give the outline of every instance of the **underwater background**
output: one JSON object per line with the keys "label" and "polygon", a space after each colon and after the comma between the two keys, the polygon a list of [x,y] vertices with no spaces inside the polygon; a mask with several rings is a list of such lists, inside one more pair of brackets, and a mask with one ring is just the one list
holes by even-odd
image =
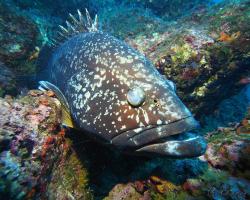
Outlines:
{"label": "underwater background", "polygon": [[[190,199],[239,200],[250,199],[250,0],[244,0],[77,0],[32,0],[0,0],[0,200],[17,199],[72,199],[139,200]],[[198,158],[187,159],[151,158],[121,154],[89,139],[81,132],[74,130],[67,130],[60,126],[60,115],[61,109],[52,91],[38,91],[38,81],[49,75],[46,66],[53,51],[53,39],[57,37],[59,25],[64,25],[70,13],[75,15],[78,9],[84,12],[86,7],[92,16],[98,15],[99,23],[102,30],[124,41],[150,59],[160,73],[176,84],[176,92],[202,126],[198,131],[208,142],[206,153]]]}

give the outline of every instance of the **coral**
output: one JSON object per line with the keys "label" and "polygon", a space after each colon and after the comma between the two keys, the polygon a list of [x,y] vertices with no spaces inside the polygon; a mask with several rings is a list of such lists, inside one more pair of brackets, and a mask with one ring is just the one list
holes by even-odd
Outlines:
{"label": "coral", "polygon": [[196,57],[198,53],[198,52],[193,49],[188,43],[187,43],[184,44],[179,46],[180,45],[173,45],[175,46],[171,47],[171,51],[173,51],[173,55],[171,55],[171,57],[173,64],[177,66],[178,65],[183,64],[192,58]]}
{"label": "coral", "polygon": [[249,163],[250,163],[249,149],[250,143],[250,136],[246,134],[240,134],[240,135],[236,133],[236,127],[230,128],[223,128],[208,135],[208,140],[209,142],[205,156],[208,161],[213,167],[228,170],[232,174],[245,177],[245,178],[250,179]]}
{"label": "coral", "polygon": [[241,34],[239,30],[238,32],[231,34],[233,35],[228,35],[227,33],[223,32],[220,33],[220,38],[219,36],[218,41],[227,42],[231,42],[237,39],[240,35]]}
{"label": "coral", "polygon": [[175,22],[162,23],[150,34],[146,29],[137,33],[136,31],[126,37],[126,41],[150,58],[158,70],[166,76],[166,78],[173,80],[177,86],[177,93],[193,112],[199,117],[210,113],[217,105],[221,101],[238,91],[244,86],[237,83],[249,73],[248,64],[249,66],[249,58],[248,54],[249,50],[248,39],[250,34],[249,29],[248,16],[249,8],[247,1],[240,4],[222,4],[212,6],[196,12],[191,15],[184,16]]}
{"label": "coral", "polygon": [[163,194],[167,192],[172,192],[180,190],[180,188],[172,183],[168,181],[160,179],[159,177],[155,176],[151,176],[150,179],[150,181],[154,184],[156,189],[158,192]]}
{"label": "coral", "polygon": [[232,199],[236,200],[237,199],[241,199],[243,200],[248,198],[249,194],[250,184],[246,180],[229,176],[227,173],[222,171],[209,168],[203,175],[194,180],[193,179],[189,179],[184,183],[183,188],[183,189],[191,194],[196,198],[194,199]]}
{"label": "coral", "polygon": [[133,184],[122,185],[124,184],[118,184],[112,189],[108,196],[109,197],[104,198],[104,200],[114,200],[118,199],[129,200],[136,200],[143,199],[142,195],[137,192],[136,191],[132,185]]}
{"label": "coral", "polygon": [[[65,199],[69,198],[80,199],[84,199],[89,200],[93,199],[91,192],[88,187],[88,174],[85,167],[80,161],[75,152],[71,152],[74,150],[69,150],[66,155],[60,162],[57,167],[55,167],[51,175],[51,180],[48,186],[48,193],[49,199]],[[70,147],[65,147],[68,148]]]}
{"label": "coral", "polygon": [[[74,197],[79,199],[82,197],[88,197],[89,200],[91,195],[87,188],[87,174],[84,167],[78,159],[76,155],[70,150],[70,143],[65,138],[65,131],[59,127],[61,113],[59,101],[55,98],[51,92],[44,92],[32,90],[27,95],[19,99],[13,99],[8,96],[0,100],[0,178],[0,195],[6,197],[6,199],[21,199],[46,198],[55,190],[53,186],[58,186],[58,192],[62,188],[72,191],[70,187],[74,187],[74,194],[67,193],[63,193],[63,197]],[[75,176],[73,169],[79,172],[79,176]],[[66,183],[69,182],[70,188]],[[51,183],[51,175],[53,178]]]}
{"label": "coral", "polygon": [[36,62],[44,44],[49,44],[58,27],[70,11],[73,15],[78,8],[82,11],[86,6],[92,15],[98,12],[102,29],[124,40],[147,56],[161,73],[176,83],[178,94],[198,117],[203,116],[204,134],[216,128],[216,131],[207,133],[208,148],[205,156],[196,159],[174,160],[162,158],[146,159],[121,155],[113,149],[108,149],[100,146],[77,131],[65,131],[60,125],[60,104],[52,92],[30,91],[28,95],[14,99],[7,96],[0,100],[0,194],[8,199],[94,199],[92,193],[94,189],[95,199],[154,199],[158,200],[169,199],[249,199],[250,194],[249,149],[249,114],[244,119],[245,109],[249,103],[249,89],[244,89],[244,93],[223,101],[217,110],[213,109],[224,99],[236,93],[249,82],[249,35],[249,1],[226,1],[210,6],[207,1],[191,1],[183,0],[173,1],[145,0],[119,1],[121,0],[64,1],[60,0],[51,2],[38,0],[33,2],[29,1],[7,0],[0,4],[0,59],[3,63],[0,72],[0,97],[9,94],[14,95],[18,93],[19,81],[25,85],[26,75],[34,75],[37,71]]}
{"label": "coral", "polygon": [[189,194],[183,191],[179,191],[181,192],[170,192],[163,195],[161,195],[158,193],[152,192],[151,195],[151,199],[154,200],[167,200],[165,199],[170,200],[189,200],[193,199]]}

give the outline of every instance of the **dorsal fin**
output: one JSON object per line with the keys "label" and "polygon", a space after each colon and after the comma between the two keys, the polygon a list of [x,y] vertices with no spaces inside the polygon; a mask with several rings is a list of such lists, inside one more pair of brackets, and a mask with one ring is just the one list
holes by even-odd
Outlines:
{"label": "dorsal fin", "polygon": [[87,9],[85,9],[86,15],[85,20],[80,10],[77,10],[78,17],[77,18],[71,14],[69,12],[69,20],[70,21],[66,20],[66,24],[65,26],[59,25],[60,31],[59,29],[58,34],[56,38],[51,40],[51,44],[55,47],[62,43],[63,42],[67,39],[71,37],[80,33],[87,32],[97,32],[98,30],[98,18],[96,14],[94,19],[91,18],[89,13]]}

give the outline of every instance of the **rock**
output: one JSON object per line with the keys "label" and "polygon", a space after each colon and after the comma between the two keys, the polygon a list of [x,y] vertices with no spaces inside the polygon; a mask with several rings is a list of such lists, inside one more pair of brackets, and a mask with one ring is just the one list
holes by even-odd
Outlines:
{"label": "rock", "polygon": [[209,143],[206,150],[205,157],[207,160],[213,167],[228,170],[232,174],[245,177],[245,178],[250,179],[250,170],[249,172],[250,166],[250,134],[237,134],[238,128],[234,127],[229,128],[222,128],[208,135],[208,139]]}
{"label": "rock", "polygon": [[[174,81],[177,86],[177,92],[180,97],[197,116],[209,113],[224,99],[230,96],[244,86],[238,84],[242,77],[248,77],[250,60],[248,54],[249,50],[248,39],[250,35],[249,18],[248,14],[249,8],[247,2],[232,6],[231,4],[221,4],[196,10],[192,15],[188,15],[177,20],[166,22],[149,12],[145,15],[137,8],[133,9],[121,8],[129,12],[120,12],[122,9],[113,9],[111,15],[109,11],[103,18],[106,16],[107,24],[112,24],[112,29],[108,31],[121,38],[147,56],[155,65],[157,69],[169,79]],[[127,16],[127,13],[135,13],[132,18]],[[105,19],[103,22],[105,29]],[[117,21],[117,15],[120,20]],[[121,19],[123,23],[120,23]]]}
{"label": "rock", "polygon": [[209,169],[202,175],[196,179],[189,179],[184,183],[183,188],[183,189],[191,194],[196,198],[194,199],[230,199],[235,200],[239,199],[243,200],[248,199],[250,192],[250,184],[247,180],[239,178],[233,177],[224,172],[219,170],[215,170],[211,168],[207,168]]}
{"label": "rock", "polygon": [[15,76],[12,70],[6,66],[0,61],[0,93],[0,97],[2,97],[7,94],[11,94],[14,95],[16,90],[16,83]]}
{"label": "rock", "polygon": [[29,59],[32,55],[36,48],[36,46],[40,46],[41,44],[39,40],[40,38],[39,30],[34,22],[26,18],[19,13],[17,13],[10,9],[6,2],[1,2],[0,5],[0,45],[0,61],[4,63],[8,67],[10,67],[18,78],[22,79],[22,76],[29,74],[34,74],[36,71],[35,61],[30,59]]}
{"label": "rock", "polygon": [[109,197],[104,198],[104,200],[115,200],[119,199],[126,200],[143,200],[143,199],[142,195],[138,193],[135,189],[132,184],[118,184],[111,190],[108,196]]}
{"label": "rock", "polygon": [[191,11],[195,10],[196,9],[201,9],[205,6],[206,6],[209,1],[208,0],[202,1],[196,0],[192,1],[184,0],[139,0],[129,0],[129,2],[131,2],[139,4],[139,6],[144,6],[148,9],[150,9],[155,13],[161,16],[167,20],[183,16],[184,15]]}
{"label": "rock", "polygon": [[183,184],[183,188],[185,191],[189,191],[193,196],[197,196],[201,194],[200,191],[201,187],[203,186],[201,181],[198,179],[187,179],[185,183]]}
{"label": "rock", "polygon": [[[148,159],[131,157],[118,154],[114,149],[109,150],[85,139],[84,134],[77,131],[68,132],[60,127],[60,105],[52,92],[44,92],[33,90],[23,97],[13,99],[8,96],[0,100],[0,197],[4,196],[8,199],[94,199],[89,187],[89,175],[91,179],[91,185],[95,193],[95,198],[115,199],[137,199],[144,200],[155,199],[159,200],[168,199],[249,199],[250,194],[249,179],[249,152],[248,115],[239,125],[226,128],[222,127],[215,131],[208,134],[208,149],[204,158],[177,160],[161,158]],[[203,1],[202,6],[189,16],[183,10],[191,11],[188,7],[195,1],[177,1],[170,4],[166,1],[161,1],[161,6],[157,7],[159,1],[145,1],[152,11],[146,11],[141,7],[131,6],[127,3],[120,6],[120,1],[106,0],[100,3],[100,1],[91,1],[91,16],[97,11],[104,29],[127,42],[149,57],[161,73],[176,83],[178,94],[197,116],[211,112],[219,102],[247,84],[249,75],[249,5],[247,1],[235,5],[223,3],[208,8]],[[23,1],[9,0],[11,8],[0,3],[0,42],[4,45],[0,46],[0,60],[4,62],[4,66],[0,72],[0,94],[12,94],[12,87],[16,88],[15,78],[22,78],[23,73],[34,74],[37,68],[34,64],[40,51],[40,43],[46,43],[52,35],[53,29],[64,21],[69,11],[74,15],[78,6],[82,5],[82,1],[69,2],[65,1],[55,1],[47,6],[47,1]],[[173,11],[165,8],[174,8],[177,4],[182,3],[183,7]],[[85,1],[82,8],[86,5],[90,5],[90,1]],[[226,110],[231,109],[225,106]]]}
{"label": "rock", "polygon": [[238,126],[236,130],[237,134],[250,134],[250,108],[249,106],[248,111],[246,117],[242,120],[239,126]]}
{"label": "rock", "polygon": [[250,159],[249,155],[250,140],[245,140],[247,141],[241,140],[233,140],[229,142],[221,144],[218,146],[213,145],[209,145],[206,154],[208,161],[213,167],[220,168],[224,168],[229,169],[232,173],[236,173],[236,171],[240,172],[241,173],[245,173],[247,169],[248,173],[249,173],[249,165],[246,163],[249,163]]}
{"label": "rock", "polygon": [[217,129],[220,127],[236,126],[238,123],[242,121],[241,125],[237,126],[237,132],[238,134],[243,131],[245,134],[245,129],[247,125],[247,120],[242,120],[243,118],[247,119],[247,117],[245,117],[246,113],[247,110],[250,104],[250,85],[249,85],[245,87],[240,91],[240,92],[226,99],[219,103],[219,104],[215,110],[209,115],[203,115],[203,116],[200,120],[201,123],[203,127],[202,128],[202,132],[205,134],[209,132],[211,132]]}
{"label": "rock", "polygon": [[[64,129],[60,128],[60,117],[61,113],[59,100],[51,96],[50,92],[30,91],[28,95],[19,99],[13,99],[9,97],[0,100],[0,186],[0,196],[4,196],[7,199],[25,199],[44,198],[53,197],[52,193],[58,197],[65,199],[71,198],[80,199],[87,196],[91,199],[86,187],[87,183],[87,174],[83,166],[75,154],[70,148],[70,142],[65,139],[65,133]],[[72,175],[73,168],[75,174],[79,173],[79,176]]]}
{"label": "rock", "polygon": [[[93,196],[90,190],[87,186],[88,186],[88,172],[85,167],[84,163],[80,161],[76,153],[72,148],[69,151],[70,145],[66,148],[65,154],[60,161],[57,166],[55,166],[51,174],[51,179],[48,185],[47,191],[48,199],[54,200],[55,199],[73,199],[82,200],[80,199],[92,200]],[[69,145],[71,143],[68,141]]]}

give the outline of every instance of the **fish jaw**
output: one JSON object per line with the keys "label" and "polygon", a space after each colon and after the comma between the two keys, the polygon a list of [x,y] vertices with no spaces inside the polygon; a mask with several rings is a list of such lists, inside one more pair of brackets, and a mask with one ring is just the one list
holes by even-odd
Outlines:
{"label": "fish jaw", "polygon": [[183,133],[182,137],[185,134],[186,138],[181,140],[182,139],[168,140],[164,142],[147,145],[143,147],[136,150],[136,153],[143,155],[151,155],[151,156],[155,155],[171,157],[176,158],[188,158],[197,157],[202,155],[205,153],[207,144],[204,138],[191,133],[187,133]]}
{"label": "fish jaw", "polygon": [[191,116],[188,117],[169,124],[157,126],[158,125],[152,125],[147,127],[135,129],[130,131],[125,132],[117,136],[112,139],[112,144],[116,146],[123,151],[132,154],[142,155],[149,156],[156,155],[161,156],[181,158],[188,157],[196,157],[201,155],[205,153],[206,147],[206,142],[202,137],[188,131],[196,129],[199,125],[197,121]]}

